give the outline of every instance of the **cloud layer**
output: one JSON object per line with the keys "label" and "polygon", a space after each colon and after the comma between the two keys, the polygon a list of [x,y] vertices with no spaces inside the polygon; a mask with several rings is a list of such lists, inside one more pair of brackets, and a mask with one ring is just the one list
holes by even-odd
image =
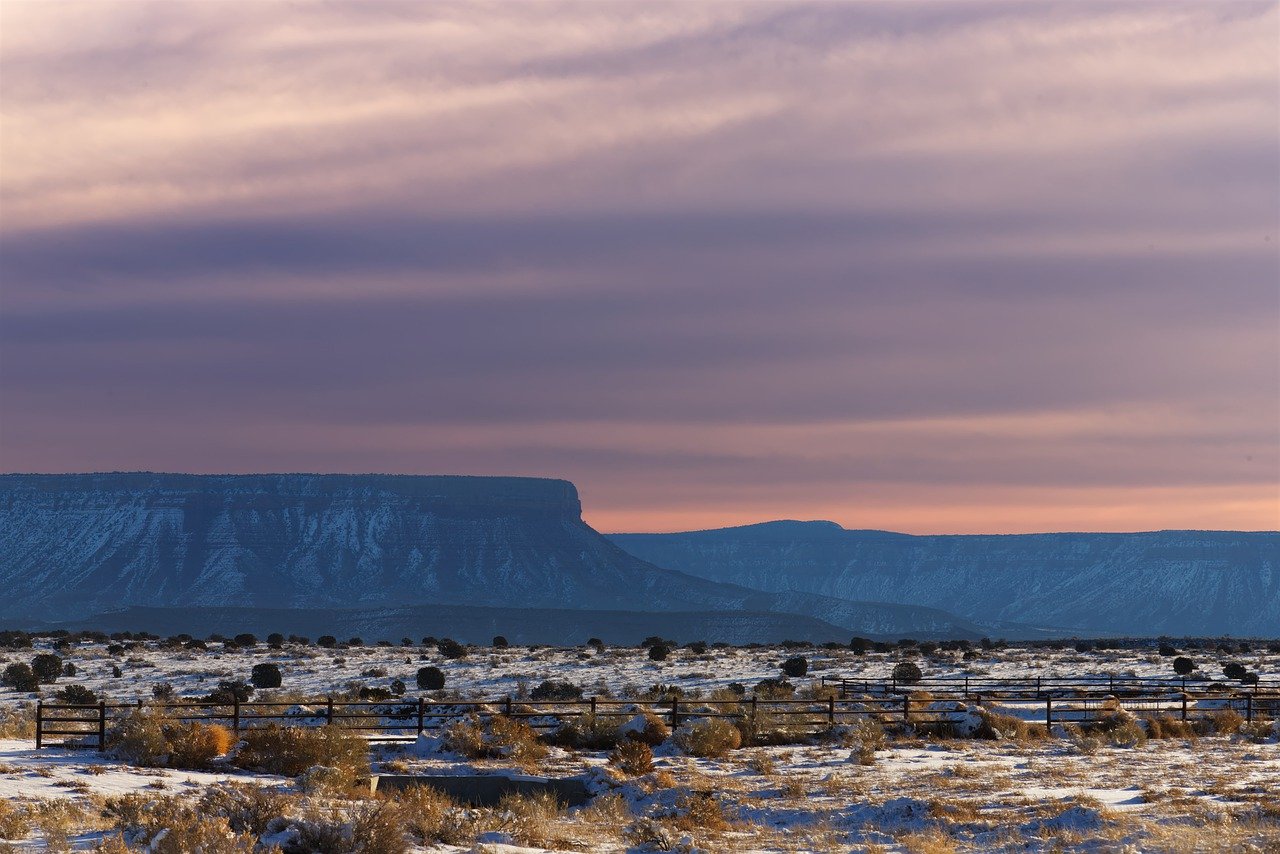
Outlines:
{"label": "cloud layer", "polygon": [[1280,515],[1280,156],[1276,3],[432,4],[92,4],[0,5],[0,464],[5,470],[364,471],[555,475],[578,482],[591,520],[607,530],[678,529],[789,516],[914,531],[999,531],[1181,527],[1274,528]]}

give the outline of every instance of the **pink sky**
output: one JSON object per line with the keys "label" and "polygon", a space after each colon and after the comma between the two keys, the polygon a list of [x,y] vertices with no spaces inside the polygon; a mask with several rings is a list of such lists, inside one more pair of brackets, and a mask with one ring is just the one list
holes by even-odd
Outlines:
{"label": "pink sky", "polygon": [[508,474],[565,477],[579,485],[588,521],[605,530],[679,530],[793,517],[920,533],[1183,528],[1275,529],[1280,518],[1280,58],[1280,6],[1266,3],[288,3],[3,3],[0,15],[0,467],[6,471],[169,470]]}

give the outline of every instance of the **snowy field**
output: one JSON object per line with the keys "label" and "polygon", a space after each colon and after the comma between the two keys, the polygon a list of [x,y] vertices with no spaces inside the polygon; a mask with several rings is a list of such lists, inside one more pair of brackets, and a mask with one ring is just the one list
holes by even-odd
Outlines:
{"label": "snowy field", "polygon": [[[181,851],[194,837],[140,830],[126,804],[170,811],[199,804],[206,853],[259,850],[462,852],[567,851],[845,852],[1065,851],[1280,851],[1280,744],[1272,721],[1225,725],[1171,737],[1119,740],[1065,728],[993,740],[953,737],[890,726],[882,741],[863,732],[838,732],[789,744],[739,747],[719,757],[694,756],[673,737],[653,747],[652,770],[625,773],[604,749],[552,745],[536,757],[466,758],[435,734],[404,745],[375,745],[371,751],[373,773],[535,775],[582,778],[595,796],[587,806],[568,810],[532,802],[511,802],[500,808],[449,807],[443,817],[418,802],[399,804],[394,814],[409,832],[398,849],[376,836],[368,812],[389,801],[361,797],[353,790],[320,789],[299,778],[240,770],[221,758],[204,771],[143,766],[90,750],[36,749],[27,724],[35,694],[0,688],[0,839],[17,850]],[[103,643],[77,644],[56,653],[77,672],[40,688],[45,700],[71,682],[113,702],[149,700],[159,685],[171,685],[179,696],[202,696],[224,680],[248,680],[255,664],[275,663],[283,676],[281,688],[257,690],[253,698],[299,701],[404,683],[412,697],[419,667],[438,666],[447,683],[434,699],[524,697],[543,680],[571,681],[590,695],[634,698],[661,686],[678,686],[690,698],[779,677],[786,658],[805,656],[809,673],[788,679],[800,694],[820,695],[822,675],[882,680],[903,659],[917,663],[926,677],[1173,676],[1172,658],[1154,649],[1087,651],[1016,648],[922,655],[902,650],[857,655],[846,649],[675,649],[664,661],[652,661],[644,649],[471,648],[463,659],[445,658],[434,646],[326,648],[285,643],[283,648],[176,650],[149,642],[109,653]],[[239,784],[279,794],[278,808],[298,817],[288,828],[236,838],[220,807]],[[1250,643],[1248,651],[1182,648],[1205,675],[1222,681],[1224,664],[1235,661],[1265,680],[1280,676],[1280,653],[1267,643]],[[331,848],[298,837],[304,821],[335,828]],[[0,651],[0,669],[51,649],[37,648]],[[1020,716],[1013,701],[988,701],[992,711]]]}

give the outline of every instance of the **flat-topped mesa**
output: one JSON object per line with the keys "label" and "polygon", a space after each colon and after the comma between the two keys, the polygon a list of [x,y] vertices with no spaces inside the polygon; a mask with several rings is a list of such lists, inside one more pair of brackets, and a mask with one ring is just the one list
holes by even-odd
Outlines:
{"label": "flat-topped mesa", "polygon": [[570,481],[549,478],[442,475],[336,474],[263,474],[207,475],[137,472],[67,474],[0,474],[0,503],[40,501],[42,496],[59,502],[74,496],[82,502],[115,504],[125,498],[147,497],[153,507],[223,507],[229,509],[255,509],[269,503],[316,500],[334,503],[377,501],[411,505],[418,510],[456,515],[543,515],[580,519],[581,506],[576,488]]}

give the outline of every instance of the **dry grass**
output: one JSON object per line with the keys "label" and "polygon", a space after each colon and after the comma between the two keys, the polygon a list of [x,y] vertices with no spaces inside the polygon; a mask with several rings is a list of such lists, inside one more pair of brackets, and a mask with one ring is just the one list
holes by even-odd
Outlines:
{"label": "dry grass", "polygon": [[25,838],[31,831],[32,823],[26,808],[14,805],[4,801],[0,801],[0,839],[11,840]]}
{"label": "dry grass", "polygon": [[473,717],[450,726],[445,732],[444,741],[446,749],[459,753],[469,758],[487,758],[504,757],[510,759],[523,769],[534,770],[540,761],[546,757],[549,751],[532,728],[521,721],[501,715],[495,715],[487,719]]}
{"label": "dry grass", "polygon": [[247,730],[243,734],[243,742],[232,760],[237,767],[260,770],[286,776],[297,776],[315,766],[324,766],[340,769],[354,783],[358,778],[370,774],[367,743],[357,735],[340,727],[331,726],[309,727],[284,727],[272,724]]}
{"label": "dry grass", "polygon": [[651,772],[653,768],[653,750],[643,742],[624,739],[615,748],[609,758],[609,762],[630,776],[638,776]]}
{"label": "dry grass", "polygon": [[742,737],[737,727],[722,718],[708,718],[691,722],[681,727],[674,736],[675,743],[685,752],[693,756],[708,758],[719,758],[742,746]]}

